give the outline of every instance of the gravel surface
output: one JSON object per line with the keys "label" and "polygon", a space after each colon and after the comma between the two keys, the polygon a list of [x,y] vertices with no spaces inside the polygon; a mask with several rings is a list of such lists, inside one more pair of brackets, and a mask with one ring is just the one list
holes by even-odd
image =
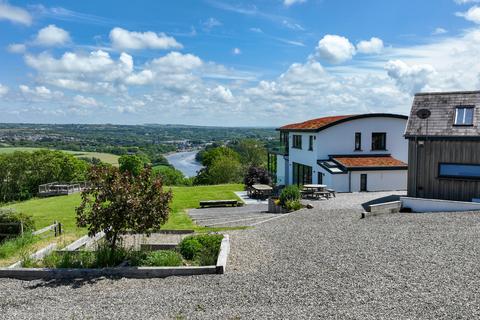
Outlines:
{"label": "gravel surface", "polygon": [[199,225],[210,227],[248,226],[256,225],[260,222],[268,220],[278,215],[276,214],[267,213],[268,209],[268,204],[247,204],[247,205],[236,207],[224,207],[214,208],[192,209],[187,212],[193,220]]}
{"label": "gravel surface", "polygon": [[314,209],[306,209],[257,226],[253,229],[229,232],[232,246],[226,274],[141,280],[127,279],[113,280],[105,279],[83,282],[30,282],[0,279],[0,318],[11,319],[207,319],[410,319],[480,319],[480,213],[390,214],[359,220],[360,204],[382,194],[338,195],[336,200],[317,202]]}

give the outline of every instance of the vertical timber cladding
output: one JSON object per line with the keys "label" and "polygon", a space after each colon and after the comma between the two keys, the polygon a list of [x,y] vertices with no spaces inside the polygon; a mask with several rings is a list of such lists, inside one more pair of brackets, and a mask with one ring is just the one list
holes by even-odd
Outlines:
{"label": "vertical timber cladding", "polygon": [[416,143],[414,139],[410,139],[409,146],[408,196],[437,199],[442,199],[462,201],[470,201],[474,198],[480,198],[480,180],[474,180],[464,179],[438,178],[439,163],[480,164],[480,140],[468,140],[448,139],[442,140],[438,139],[430,140],[420,140]]}

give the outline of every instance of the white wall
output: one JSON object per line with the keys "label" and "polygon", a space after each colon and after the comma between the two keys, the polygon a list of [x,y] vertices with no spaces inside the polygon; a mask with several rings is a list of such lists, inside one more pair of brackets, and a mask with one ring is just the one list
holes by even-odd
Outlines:
{"label": "white wall", "polygon": [[[408,159],[408,142],[403,136],[406,126],[407,120],[403,119],[384,117],[373,117],[371,118],[366,118],[349,121],[331,127],[317,133],[316,146],[317,159],[328,159],[328,156],[334,154],[353,154],[357,155],[370,154],[390,154],[397,159],[407,163]],[[386,151],[371,151],[371,140],[372,132],[386,132]],[[355,151],[355,132],[362,132],[362,151]]]}
{"label": "white wall", "polygon": [[401,197],[402,207],[412,209],[413,212],[444,212],[467,211],[480,211],[480,203],[468,202],[455,201],[434,199],[429,199],[406,197]]}
{"label": "white wall", "polygon": [[[319,167],[317,163],[317,149],[318,145],[316,140],[314,140],[313,148],[312,152],[308,150],[309,146],[309,135],[316,136],[315,132],[310,133],[294,132],[289,132],[289,170],[290,184],[293,180],[293,162],[313,167],[312,168],[312,183],[318,183],[318,173]],[[297,149],[292,147],[293,143],[293,135],[302,135],[302,149]]]}
{"label": "white wall", "polygon": [[276,156],[277,166],[276,170],[277,178],[277,185],[283,185],[287,184],[285,173],[286,167],[285,169],[286,161],[282,155],[278,155]]}
{"label": "white wall", "polygon": [[360,192],[360,179],[361,174],[367,174],[367,191],[379,191],[402,190],[407,190],[407,170],[386,170],[382,171],[355,171],[351,172],[351,192]]}

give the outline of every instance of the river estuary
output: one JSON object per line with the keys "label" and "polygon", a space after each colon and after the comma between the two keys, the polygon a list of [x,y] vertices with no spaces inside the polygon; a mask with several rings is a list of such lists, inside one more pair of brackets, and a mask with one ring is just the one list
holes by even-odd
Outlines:
{"label": "river estuary", "polygon": [[168,155],[166,157],[169,163],[177,169],[183,172],[185,176],[190,177],[195,176],[202,167],[200,163],[195,160],[195,157],[198,151],[187,151],[185,152],[179,152]]}

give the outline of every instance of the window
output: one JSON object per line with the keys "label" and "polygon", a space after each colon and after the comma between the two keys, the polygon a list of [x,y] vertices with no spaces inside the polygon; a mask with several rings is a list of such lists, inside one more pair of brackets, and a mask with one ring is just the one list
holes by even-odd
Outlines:
{"label": "window", "polygon": [[361,151],[361,134],[360,132],[356,132],[355,135],[355,151]]}
{"label": "window", "polygon": [[307,150],[312,151],[313,151],[313,147],[314,139],[315,136],[311,136],[313,135],[309,136],[309,149]]}
{"label": "window", "polygon": [[295,184],[299,186],[301,185],[310,184],[312,183],[312,167],[301,164],[294,162],[292,163],[293,167],[293,184]]}
{"label": "window", "polygon": [[439,163],[439,177],[444,178],[459,178],[480,180],[480,164],[461,164],[443,163]]}
{"label": "window", "polygon": [[372,132],[372,146],[371,150],[378,150],[382,151],[386,150],[386,133],[378,133],[374,132],[373,134]]}
{"label": "window", "polygon": [[302,149],[302,136],[300,135],[293,135],[293,140],[292,147],[298,149]]}
{"label": "window", "polygon": [[473,125],[474,107],[472,106],[458,106],[457,108],[456,106],[455,121],[455,125],[461,125],[468,126]]}

